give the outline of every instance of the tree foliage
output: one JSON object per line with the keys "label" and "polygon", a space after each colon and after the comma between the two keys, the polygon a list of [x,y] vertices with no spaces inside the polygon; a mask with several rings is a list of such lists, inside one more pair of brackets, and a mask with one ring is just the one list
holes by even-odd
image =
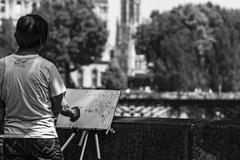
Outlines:
{"label": "tree foliage", "polygon": [[0,27],[0,57],[2,57],[14,52],[15,49],[16,51],[16,44],[15,40],[13,36],[14,35],[13,32],[14,28],[13,27],[12,20],[10,19],[2,19],[1,21],[2,23]]}
{"label": "tree foliage", "polygon": [[106,43],[108,34],[106,28],[105,22],[100,19],[93,11],[93,5],[89,1],[81,0],[66,0],[68,1],[56,2],[42,1],[41,6],[38,10],[34,10],[34,13],[40,14],[42,16],[49,22],[49,37],[48,41],[43,50],[42,55],[44,57],[55,63],[61,71],[62,70],[65,74],[65,79],[68,86],[70,85],[70,73],[76,69],[81,65],[86,65],[94,62],[100,59]]}
{"label": "tree foliage", "polygon": [[109,89],[126,89],[127,87],[127,78],[123,71],[117,66],[113,64],[110,64],[110,65],[106,72],[103,74],[102,83],[104,87],[104,88]]}
{"label": "tree foliage", "polygon": [[155,84],[157,84],[159,90],[193,90],[194,88],[209,89],[215,90],[222,89],[223,91],[240,90],[240,62],[238,59],[240,55],[240,32],[240,22],[239,18],[240,14],[240,10],[231,10],[223,9],[210,3],[199,5],[188,4],[183,6],[179,6],[167,12],[160,13],[157,11],[152,12],[150,21],[140,25],[137,30],[136,37],[136,47],[137,53],[144,54],[146,55],[148,62],[153,62],[155,66],[151,69],[155,76]]}

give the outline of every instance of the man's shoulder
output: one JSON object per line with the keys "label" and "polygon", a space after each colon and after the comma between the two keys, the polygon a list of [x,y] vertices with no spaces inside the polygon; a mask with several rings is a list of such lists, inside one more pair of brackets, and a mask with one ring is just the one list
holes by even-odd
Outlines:
{"label": "man's shoulder", "polygon": [[0,62],[2,62],[6,59],[12,56],[12,54],[8,55],[5,56],[1,57],[0,58]]}
{"label": "man's shoulder", "polygon": [[5,61],[7,60],[4,60],[10,56],[7,56],[0,58],[0,83],[3,77],[3,75],[5,71],[4,72],[5,68]]}
{"label": "man's shoulder", "polygon": [[1,59],[0,57],[0,64],[3,64],[4,62],[4,58],[6,57],[2,57]]}
{"label": "man's shoulder", "polygon": [[4,58],[0,58],[0,75],[2,71],[3,70],[5,65],[4,64]]}
{"label": "man's shoulder", "polygon": [[1,68],[4,64],[6,59],[10,57],[12,55],[6,55],[8,56],[1,57],[0,60],[0,66]]}
{"label": "man's shoulder", "polygon": [[50,61],[40,56],[39,57],[40,59],[42,64],[40,64],[44,67],[50,68],[55,65]]}

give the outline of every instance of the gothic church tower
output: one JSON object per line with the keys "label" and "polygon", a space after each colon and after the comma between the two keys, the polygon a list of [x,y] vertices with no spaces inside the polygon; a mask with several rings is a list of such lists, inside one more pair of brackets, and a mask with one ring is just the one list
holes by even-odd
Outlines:
{"label": "gothic church tower", "polygon": [[120,13],[121,17],[120,16],[120,21],[117,22],[117,27],[116,46],[115,57],[117,60],[117,62],[121,69],[129,76],[135,76],[141,70],[141,66],[140,68],[135,64],[140,64],[137,62],[140,58],[141,60],[142,54],[140,57],[136,54],[135,47],[135,42],[133,36],[134,35],[136,31],[136,27],[139,25],[140,21],[140,0],[121,0],[121,9]]}

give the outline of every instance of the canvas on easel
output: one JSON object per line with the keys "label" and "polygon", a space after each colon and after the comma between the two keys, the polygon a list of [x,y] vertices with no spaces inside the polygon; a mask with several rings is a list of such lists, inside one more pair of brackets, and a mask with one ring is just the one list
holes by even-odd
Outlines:
{"label": "canvas on easel", "polygon": [[70,128],[74,127],[82,129],[93,130],[106,130],[110,127],[116,108],[120,95],[120,91],[118,90],[112,90],[84,89],[68,89],[65,97],[68,103],[71,107],[77,107],[80,109],[81,115],[79,119],[75,122],[71,122],[68,117],[66,117],[60,114],[57,120],[56,127],[61,128]]}
{"label": "canvas on easel", "polygon": [[[82,160],[87,141],[89,131],[94,130],[94,131],[99,130],[106,130],[108,131],[111,127],[111,125],[116,108],[121,92],[120,90],[109,90],[89,89],[68,89],[65,97],[68,103],[72,107],[78,107],[80,110],[80,117],[77,121],[73,122],[70,121],[69,117],[64,116],[59,114],[56,124],[56,128],[69,128],[67,129],[77,128],[83,130],[83,132],[79,144],[80,147],[83,144],[80,160]],[[100,153],[98,137],[97,133],[95,133],[95,137],[96,147],[98,159],[100,159]],[[64,145],[62,146],[62,152],[70,142],[75,135],[73,132],[72,134]]]}

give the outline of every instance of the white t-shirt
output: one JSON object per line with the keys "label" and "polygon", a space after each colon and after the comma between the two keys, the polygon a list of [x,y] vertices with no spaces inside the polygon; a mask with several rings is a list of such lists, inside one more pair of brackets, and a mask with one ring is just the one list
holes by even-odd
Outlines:
{"label": "white t-shirt", "polygon": [[56,138],[57,136],[56,130],[54,124],[54,119],[52,111],[52,103],[51,98],[67,91],[61,77],[54,64],[36,54],[34,55],[19,55],[13,54],[4,58],[0,59],[0,95],[1,99],[5,101],[6,105],[6,113],[5,117],[4,136],[7,138]]}

